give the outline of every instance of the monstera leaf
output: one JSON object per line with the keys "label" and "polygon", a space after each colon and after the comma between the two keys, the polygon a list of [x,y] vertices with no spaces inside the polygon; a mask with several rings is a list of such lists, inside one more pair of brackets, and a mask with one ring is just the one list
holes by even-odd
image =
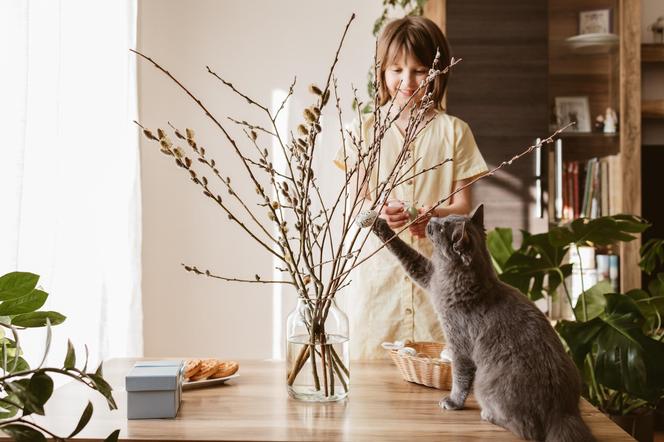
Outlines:
{"label": "monstera leaf", "polygon": [[507,261],[513,255],[515,251],[513,247],[513,234],[511,228],[497,228],[494,230],[487,233],[487,244],[494,267],[497,273],[500,274],[504,272]]}
{"label": "monstera leaf", "polygon": [[652,238],[643,245],[640,250],[640,254],[642,258],[639,264],[643,271],[651,275],[654,272],[658,265],[664,265],[664,239],[660,239]]}
{"label": "monstera leaf", "polygon": [[[651,334],[657,331],[664,323],[664,294],[653,289],[649,294],[647,291],[640,289],[633,289],[626,293],[635,303],[644,317],[645,318],[644,331],[647,334]],[[653,282],[649,287],[653,288]]]}
{"label": "monstera leaf", "polygon": [[642,399],[652,401],[659,397],[664,390],[664,344],[649,337],[643,331],[644,317],[633,299],[625,294],[605,294],[606,306],[601,314],[586,322],[561,321],[555,328],[565,341],[578,367],[582,372],[586,356],[592,352],[594,359],[594,371],[598,382],[606,387],[631,394]]}
{"label": "monstera leaf", "polygon": [[[585,322],[593,319],[598,316],[600,316],[605,310],[607,303],[605,295],[614,291],[610,282],[605,280],[598,283],[587,290],[580,295],[574,308],[575,317],[579,320]],[[584,301],[585,301],[586,308],[584,313],[583,306]]]}
{"label": "monstera leaf", "polygon": [[589,243],[597,245],[608,245],[619,241],[628,242],[636,238],[632,234],[642,232],[651,225],[638,216],[621,214],[619,215],[607,216],[594,219],[581,218],[577,219],[566,225],[553,228],[548,233],[552,245],[557,246],[565,246],[572,243],[579,245],[585,245]]}
{"label": "monstera leaf", "polygon": [[553,294],[564,278],[570,275],[572,266],[568,264],[563,265],[562,261],[567,247],[555,246],[549,241],[549,235],[545,233],[532,235],[522,230],[523,240],[522,245],[518,250],[514,250],[512,243],[512,230],[508,228],[501,228],[490,232],[487,236],[487,245],[495,267],[502,281],[518,289],[532,300],[540,299],[547,294]]}

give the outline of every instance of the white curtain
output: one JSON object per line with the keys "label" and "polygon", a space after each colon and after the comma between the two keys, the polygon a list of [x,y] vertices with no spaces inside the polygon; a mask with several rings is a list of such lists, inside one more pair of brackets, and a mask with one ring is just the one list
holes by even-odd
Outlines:
{"label": "white curtain", "polygon": [[[128,50],[136,47],[136,0],[3,0],[0,4],[0,226],[0,274],[16,270],[41,274],[40,285],[51,294],[44,309],[58,311],[68,317],[63,324],[53,328],[53,343],[49,360],[54,365],[62,362],[66,348],[66,339],[70,337],[83,359],[83,344],[89,346],[91,362],[117,356],[140,356],[142,352],[142,316],[140,290],[140,262],[141,218],[138,133],[131,120],[136,119],[137,103],[135,60]],[[43,346],[44,330],[25,334],[23,346],[29,362],[36,361]]]}

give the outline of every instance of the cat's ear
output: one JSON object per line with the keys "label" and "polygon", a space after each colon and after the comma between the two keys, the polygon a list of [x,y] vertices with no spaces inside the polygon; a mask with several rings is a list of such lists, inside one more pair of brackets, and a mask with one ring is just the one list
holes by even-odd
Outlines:
{"label": "cat's ear", "polygon": [[464,221],[461,228],[461,233],[458,237],[453,244],[453,249],[459,256],[464,264],[465,265],[469,265],[471,260],[470,251],[469,252],[470,239],[469,234],[466,228],[466,224]]}
{"label": "cat's ear", "polygon": [[472,213],[471,212],[470,217],[473,223],[482,228],[484,227],[484,215],[483,204],[480,204],[480,205],[476,207]]}

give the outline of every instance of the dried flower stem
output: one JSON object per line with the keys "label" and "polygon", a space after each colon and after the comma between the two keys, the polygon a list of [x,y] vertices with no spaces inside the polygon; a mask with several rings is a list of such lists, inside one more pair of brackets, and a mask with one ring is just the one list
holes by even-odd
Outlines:
{"label": "dried flower stem", "polygon": [[493,176],[496,172],[507,165],[511,165],[513,161],[517,160],[523,156],[530,153],[536,148],[540,148],[545,144],[550,144],[556,139],[554,138],[573,124],[573,122],[557,130],[548,137],[533,145],[529,146],[519,154],[515,155],[509,160],[503,161],[497,166],[486,173],[476,177],[465,185],[460,187],[434,204],[430,209],[402,227],[394,236],[386,241],[364,258],[358,262],[354,262],[351,268],[338,276],[342,281],[352,270],[370,258],[377,253],[402,232],[415,223],[421,221],[430,213],[457,193],[475,184],[476,182],[489,176]]}

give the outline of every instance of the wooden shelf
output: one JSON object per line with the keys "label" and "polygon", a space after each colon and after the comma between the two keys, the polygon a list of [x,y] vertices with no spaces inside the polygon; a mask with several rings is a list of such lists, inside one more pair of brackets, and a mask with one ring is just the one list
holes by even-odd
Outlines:
{"label": "wooden shelf", "polygon": [[664,100],[648,100],[642,102],[642,118],[647,119],[664,119]]}
{"label": "wooden shelf", "polygon": [[620,138],[619,134],[588,133],[562,133],[561,136],[563,147],[563,157],[564,161],[582,161],[597,157],[601,157],[618,154],[620,150]]}
{"label": "wooden shelf", "polygon": [[641,44],[641,59],[642,63],[664,63],[664,44]]}

